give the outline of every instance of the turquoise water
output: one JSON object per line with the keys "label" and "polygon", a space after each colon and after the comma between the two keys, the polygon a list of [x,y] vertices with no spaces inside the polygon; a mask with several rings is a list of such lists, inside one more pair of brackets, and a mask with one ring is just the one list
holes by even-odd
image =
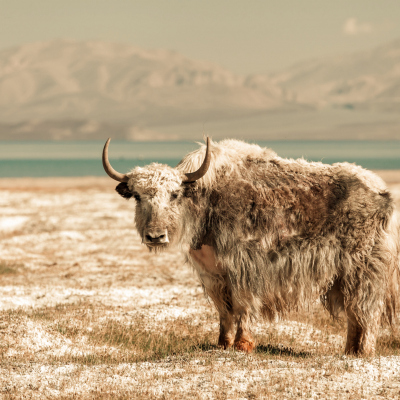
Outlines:
{"label": "turquoise water", "polygon": [[[101,155],[104,142],[0,142],[0,177],[37,177],[60,176],[105,176],[101,161]],[[271,141],[267,142],[257,141],[258,144],[271,148],[283,157],[297,158],[302,157],[311,161],[320,161],[327,163],[341,162],[345,161],[355,163],[369,169],[400,169],[400,141]],[[125,172],[138,165],[143,166],[153,162],[159,162],[175,166],[185,154],[197,148],[198,144],[191,142],[131,142],[115,141],[110,144],[110,160],[115,169]]]}

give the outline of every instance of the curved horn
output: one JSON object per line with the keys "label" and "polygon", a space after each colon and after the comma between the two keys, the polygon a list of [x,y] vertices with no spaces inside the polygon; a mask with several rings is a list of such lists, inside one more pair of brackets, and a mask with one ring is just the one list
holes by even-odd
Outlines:
{"label": "curved horn", "polygon": [[190,173],[186,173],[183,182],[188,183],[194,182],[199,179],[205,175],[210,165],[211,160],[210,147],[210,139],[208,136],[206,141],[207,145],[205,158],[202,164],[198,170],[194,172]]}
{"label": "curved horn", "polygon": [[106,173],[113,179],[120,182],[126,182],[130,179],[124,174],[122,174],[113,169],[108,159],[108,149],[111,138],[109,138],[106,142],[103,150],[102,159],[103,166]]}

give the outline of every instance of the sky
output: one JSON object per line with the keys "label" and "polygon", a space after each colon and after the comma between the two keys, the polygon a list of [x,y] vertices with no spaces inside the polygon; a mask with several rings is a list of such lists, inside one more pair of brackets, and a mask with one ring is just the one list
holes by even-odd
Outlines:
{"label": "sky", "polygon": [[400,38],[400,0],[169,0],[0,0],[0,49],[31,42],[52,40],[62,38],[81,40],[97,39],[128,43],[145,48],[160,48],[174,50],[188,57],[210,61],[241,74],[272,72],[289,66],[300,61],[368,49]]}

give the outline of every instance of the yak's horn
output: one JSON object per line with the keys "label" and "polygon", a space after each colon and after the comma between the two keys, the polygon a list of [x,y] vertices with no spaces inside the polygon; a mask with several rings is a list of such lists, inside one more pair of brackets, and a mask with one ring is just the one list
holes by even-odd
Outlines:
{"label": "yak's horn", "polygon": [[205,158],[201,166],[197,171],[190,173],[186,173],[183,182],[188,183],[194,182],[199,179],[205,175],[210,165],[211,160],[210,147],[210,139],[208,136],[206,141],[207,145]]}
{"label": "yak's horn", "polygon": [[120,182],[126,182],[130,179],[124,174],[122,174],[116,171],[111,165],[108,159],[108,149],[111,138],[109,138],[105,144],[103,151],[102,158],[103,166],[106,173],[113,179]]}

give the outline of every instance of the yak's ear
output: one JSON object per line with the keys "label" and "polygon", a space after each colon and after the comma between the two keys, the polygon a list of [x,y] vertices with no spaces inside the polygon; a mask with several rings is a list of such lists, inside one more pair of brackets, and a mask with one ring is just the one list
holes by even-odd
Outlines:
{"label": "yak's ear", "polygon": [[126,199],[128,199],[132,197],[133,195],[131,191],[130,191],[126,182],[125,182],[118,184],[115,190],[123,197]]}

